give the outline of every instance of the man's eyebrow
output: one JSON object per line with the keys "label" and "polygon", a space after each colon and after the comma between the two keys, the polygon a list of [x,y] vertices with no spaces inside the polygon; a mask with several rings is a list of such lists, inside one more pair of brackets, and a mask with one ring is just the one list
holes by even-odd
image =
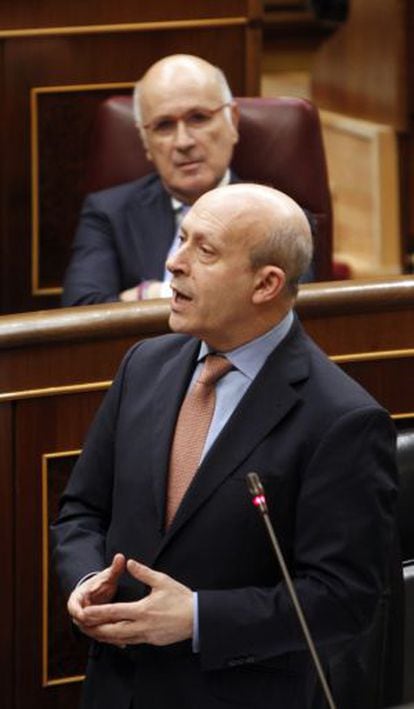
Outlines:
{"label": "man's eyebrow", "polygon": [[179,117],[184,116],[187,114],[199,111],[212,110],[208,106],[199,104],[198,104],[178,112],[171,112],[161,113],[153,117],[150,122],[151,122],[169,119],[175,119]]}
{"label": "man's eyebrow", "polygon": [[216,249],[217,249],[217,243],[213,236],[211,234],[207,233],[204,231],[196,231],[194,232],[193,233],[193,238],[196,243],[200,243],[203,242],[207,243],[211,248]]}
{"label": "man's eyebrow", "polygon": [[[215,246],[215,242],[213,237],[204,231],[199,229],[196,229],[192,231],[191,235],[194,242],[198,243],[205,240],[213,247]],[[186,238],[190,238],[189,229],[184,227],[181,223],[179,230],[179,234]]]}

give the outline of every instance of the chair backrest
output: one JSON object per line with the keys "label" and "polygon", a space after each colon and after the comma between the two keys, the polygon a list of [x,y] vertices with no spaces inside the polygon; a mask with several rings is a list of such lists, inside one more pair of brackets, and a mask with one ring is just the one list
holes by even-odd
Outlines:
{"label": "chair backrest", "polygon": [[[232,167],[238,176],[243,180],[268,184],[288,194],[314,215],[316,223],[315,246],[315,275],[317,280],[329,280],[332,276],[332,225],[331,198],[328,183],[325,155],[317,109],[308,100],[297,98],[236,98],[240,111],[240,139],[233,156]],[[142,177],[153,169],[152,163],[147,160],[133,117],[131,96],[119,95],[105,100],[99,108],[93,132],[86,175],[85,187],[88,192],[101,189]]]}
{"label": "chair backrest", "polygon": [[397,459],[400,481],[400,493],[397,513],[402,557],[403,561],[410,561],[414,562],[414,428],[404,428],[398,432],[397,441]]}
{"label": "chair backrest", "polygon": [[414,659],[414,561],[409,562],[405,562],[403,570],[404,574],[405,610],[404,637],[404,679],[403,702],[414,701],[414,675],[412,670]]}
{"label": "chair backrest", "polygon": [[397,442],[397,459],[400,481],[400,490],[397,516],[403,564],[405,605],[404,640],[404,681],[403,698],[404,702],[414,701],[414,676],[412,670],[414,659],[414,428],[405,428],[398,431]]}

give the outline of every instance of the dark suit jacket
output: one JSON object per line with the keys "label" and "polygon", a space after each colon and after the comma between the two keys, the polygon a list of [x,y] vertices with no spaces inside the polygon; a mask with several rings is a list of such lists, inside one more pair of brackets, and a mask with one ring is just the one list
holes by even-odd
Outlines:
{"label": "dark suit jacket", "polygon": [[88,195],[84,203],[74,241],[71,260],[65,276],[62,305],[67,306],[118,301],[120,291],[138,285],[141,281],[150,279],[163,280],[166,256],[175,234],[175,222],[170,198],[156,173],[140,179]]}
{"label": "dark suit jacket", "polygon": [[[178,410],[194,367],[199,341],[183,335],[169,335],[139,343],[127,355],[89,433],[87,442],[65,493],[58,522],[53,529],[58,572],[68,593],[86,573],[106,567],[116,551],[163,571],[199,592],[200,654],[193,654],[190,641],[163,648],[138,646],[124,650],[93,644],[85,688],[84,709],[128,709],[133,694],[138,708],[220,709],[236,706],[258,709],[321,709],[325,706],[263,525],[246,488],[246,473],[256,470],[264,482],[273,523],[334,691],[340,693],[339,708],[350,709],[373,706],[365,702],[366,669],[360,652],[386,587],[394,525],[395,492],[394,431],[388,416],[370,396],[326,358],[296,323],[285,340],[270,356],[201,465],[167,533],[164,529],[165,490],[170,446]],[[119,599],[136,599],[147,592],[126,575],[119,588]],[[344,661],[351,670],[343,687]]]}

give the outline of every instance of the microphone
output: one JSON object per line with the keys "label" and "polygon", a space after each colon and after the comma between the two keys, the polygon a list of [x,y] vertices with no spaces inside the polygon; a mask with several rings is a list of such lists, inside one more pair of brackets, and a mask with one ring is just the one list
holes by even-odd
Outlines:
{"label": "microphone", "polygon": [[272,523],[269,517],[267,504],[264,489],[258,473],[251,472],[246,475],[248,488],[253,499],[253,503],[258,509],[263,519],[276,556],[293,605],[304,636],[323,690],[326,701],[330,709],[337,709],[322,668],[321,663],[315,645],[313,641],[295,589],[274,530]]}

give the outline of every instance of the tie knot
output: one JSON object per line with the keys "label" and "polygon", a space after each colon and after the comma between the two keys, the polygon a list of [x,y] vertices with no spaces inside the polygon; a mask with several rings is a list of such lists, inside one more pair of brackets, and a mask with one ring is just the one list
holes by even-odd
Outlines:
{"label": "tie knot", "polygon": [[232,364],[225,356],[210,354],[205,359],[204,365],[200,375],[197,381],[208,386],[213,385],[232,368]]}

